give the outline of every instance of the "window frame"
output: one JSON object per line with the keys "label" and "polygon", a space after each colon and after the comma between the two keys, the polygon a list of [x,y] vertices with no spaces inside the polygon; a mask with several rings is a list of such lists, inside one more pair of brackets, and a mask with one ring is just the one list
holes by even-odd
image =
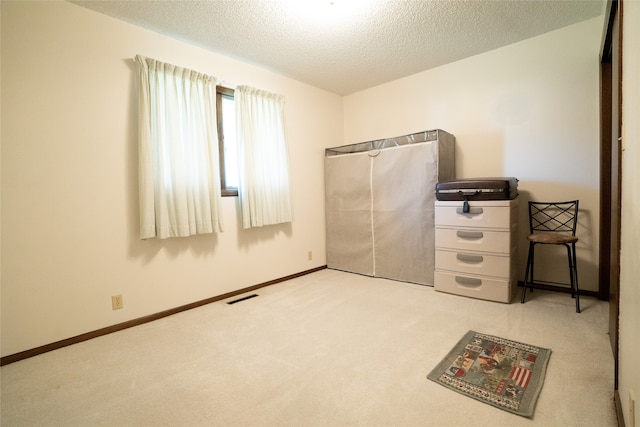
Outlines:
{"label": "window frame", "polygon": [[216,106],[217,124],[219,148],[220,171],[221,193],[223,197],[238,197],[238,187],[228,187],[226,183],[224,147],[224,131],[223,124],[222,101],[223,98],[234,99],[234,89],[233,89],[218,85],[216,88]]}

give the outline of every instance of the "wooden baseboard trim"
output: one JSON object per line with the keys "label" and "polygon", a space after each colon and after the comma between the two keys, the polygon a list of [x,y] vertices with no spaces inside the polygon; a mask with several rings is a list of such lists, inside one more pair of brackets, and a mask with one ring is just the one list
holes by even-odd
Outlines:
{"label": "wooden baseboard trim", "polygon": [[0,366],[2,366],[58,349],[112,333],[153,321],[195,308],[232,297],[268,286],[296,278],[325,269],[328,267],[326,265],[315,268],[280,278],[209,298],[146,316],[110,326],[55,342],[17,353],[0,358]]}
{"label": "wooden baseboard trim", "polygon": [[[546,290],[550,291],[561,292],[570,294],[572,290],[568,287],[559,286],[551,284],[542,283],[534,282],[532,287],[535,289]],[[579,292],[579,296],[585,296],[594,297],[600,299],[600,293],[595,291],[591,291],[580,289]],[[518,287],[522,287],[524,283],[523,281],[518,281],[517,284]],[[529,287],[529,284],[526,285]]]}

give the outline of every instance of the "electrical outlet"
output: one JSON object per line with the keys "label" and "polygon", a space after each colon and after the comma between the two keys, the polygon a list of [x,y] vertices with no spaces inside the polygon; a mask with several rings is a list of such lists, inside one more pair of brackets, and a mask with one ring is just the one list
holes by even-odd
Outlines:
{"label": "electrical outlet", "polygon": [[120,293],[120,295],[116,295],[112,296],[112,309],[115,310],[122,309],[123,307],[123,297]]}
{"label": "electrical outlet", "polygon": [[309,251],[308,254],[308,260],[312,260],[313,258],[313,256],[312,251]]}
{"label": "electrical outlet", "polygon": [[629,413],[630,427],[634,427],[636,426],[635,419],[635,397],[634,393],[631,389],[629,392]]}

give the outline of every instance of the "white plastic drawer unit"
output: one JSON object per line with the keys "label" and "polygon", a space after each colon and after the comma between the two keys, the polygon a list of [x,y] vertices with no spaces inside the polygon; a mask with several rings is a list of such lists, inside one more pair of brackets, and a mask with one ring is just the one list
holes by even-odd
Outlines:
{"label": "white plastic drawer unit", "polygon": [[518,200],[480,201],[469,202],[468,209],[464,209],[462,201],[437,201],[435,208],[435,244],[436,248],[434,286],[437,291],[506,303],[510,302],[516,287],[516,267]]}
{"label": "white plastic drawer unit", "polygon": [[436,249],[436,264],[439,270],[443,270],[503,278],[507,278],[510,276],[511,258],[508,253],[501,255],[494,255],[483,253],[462,252]]}
{"label": "white plastic drawer unit", "polygon": [[505,201],[469,202],[469,207],[468,212],[465,212],[462,202],[437,202],[435,209],[435,221],[438,226],[483,228],[508,229],[513,215],[512,210],[516,208],[518,204],[512,204],[513,200]]}
{"label": "white plastic drawer unit", "polygon": [[473,276],[436,270],[435,277],[438,291],[459,295],[505,303],[510,303],[513,295],[509,281],[510,280]]}
{"label": "white plastic drawer unit", "polygon": [[438,227],[435,231],[436,249],[441,248],[452,248],[471,251],[480,251],[494,253],[508,253],[515,248],[516,242],[513,235],[510,230],[472,230],[456,228],[444,228]]}

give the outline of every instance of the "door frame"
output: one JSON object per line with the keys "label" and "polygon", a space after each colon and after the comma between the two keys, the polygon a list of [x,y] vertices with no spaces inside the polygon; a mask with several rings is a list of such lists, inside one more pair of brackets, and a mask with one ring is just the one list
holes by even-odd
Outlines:
{"label": "door frame", "polygon": [[609,332],[614,358],[614,398],[619,421],[624,420],[618,391],[619,301],[621,214],[622,156],[620,140],[622,127],[622,26],[623,0],[607,0],[605,12],[605,22],[600,52],[600,151],[601,157],[600,174],[599,281],[599,297],[609,301]]}

